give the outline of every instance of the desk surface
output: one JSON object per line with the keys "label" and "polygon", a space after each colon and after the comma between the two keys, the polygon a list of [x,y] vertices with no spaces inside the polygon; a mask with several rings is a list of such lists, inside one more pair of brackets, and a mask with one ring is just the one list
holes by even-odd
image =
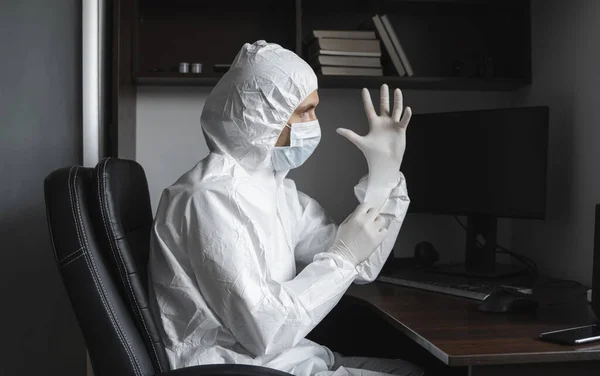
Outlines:
{"label": "desk surface", "polygon": [[478,301],[387,284],[378,282],[365,285],[354,285],[348,290],[347,295],[373,307],[397,328],[447,365],[457,366],[557,362],[566,362],[586,360],[600,360],[600,347],[598,343],[576,346],[564,346],[543,342],[535,339],[543,332],[561,329],[589,323],[593,314],[586,301],[581,305],[570,304],[563,307],[572,313],[576,310],[587,311],[582,314],[564,314],[556,315],[556,308],[550,307],[544,308],[533,314],[499,314],[483,313],[477,310]]}

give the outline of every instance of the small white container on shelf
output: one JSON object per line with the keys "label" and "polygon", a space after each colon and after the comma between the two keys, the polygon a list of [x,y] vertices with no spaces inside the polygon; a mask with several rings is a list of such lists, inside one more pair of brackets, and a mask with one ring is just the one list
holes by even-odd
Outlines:
{"label": "small white container on shelf", "polygon": [[200,63],[193,63],[191,67],[192,74],[193,73],[201,73],[202,71],[202,64]]}

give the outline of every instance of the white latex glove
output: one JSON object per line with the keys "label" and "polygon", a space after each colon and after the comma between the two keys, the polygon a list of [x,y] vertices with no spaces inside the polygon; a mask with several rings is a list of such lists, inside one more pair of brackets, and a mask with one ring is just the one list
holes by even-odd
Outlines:
{"label": "white latex glove", "polygon": [[339,254],[355,266],[367,259],[377,248],[385,238],[387,234],[384,218],[379,215],[379,210],[373,208],[368,205],[363,203],[358,206],[346,219],[339,227],[333,244],[329,251],[330,252]]}
{"label": "white latex glove", "polygon": [[407,107],[403,112],[403,99],[400,89],[395,89],[393,113],[390,115],[389,90],[387,84],[382,84],[380,94],[380,115],[376,114],[369,92],[366,88],[361,91],[365,110],[369,124],[369,133],[365,136],[360,136],[348,129],[338,128],[337,133],[345,137],[359,148],[365,156],[368,164],[369,173],[364,202],[373,207],[380,209],[388,198],[391,191],[397,184],[398,175],[406,147],[406,130],[412,114],[411,108]]}

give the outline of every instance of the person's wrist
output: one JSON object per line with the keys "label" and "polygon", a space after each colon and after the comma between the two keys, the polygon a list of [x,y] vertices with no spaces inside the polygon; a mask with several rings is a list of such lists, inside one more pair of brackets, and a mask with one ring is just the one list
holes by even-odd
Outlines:
{"label": "person's wrist", "polygon": [[354,255],[348,248],[344,243],[344,242],[338,239],[331,247],[329,251],[341,257],[350,263],[355,267],[359,264],[359,262]]}
{"label": "person's wrist", "polygon": [[386,170],[382,169],[376,169],[372,172],[369,172],[365,193],[364,202],[381,209],[394,189],[396,188],[400,181],[400,175],[399,170],[395,170],[395,168],[390,168]]}
{"label": "person's wrist", "polygon": [[370,171],[369,169],[368,184],[371,188],[377,188],[376,185],[381,189],[393,189],[399,182],[399,171],[400,166],[398,164],[398,167],[394,166],[385,168],[374,168]]}

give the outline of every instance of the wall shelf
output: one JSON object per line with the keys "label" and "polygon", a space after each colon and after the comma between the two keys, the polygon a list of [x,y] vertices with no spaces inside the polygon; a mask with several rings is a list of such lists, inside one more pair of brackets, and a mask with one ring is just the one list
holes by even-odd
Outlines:
{"label": "wall shelf", "polygon": [[528,84],[521,79],[496,79],[449,77],[400,77],[396,76],[368,77],[358,76],[354,77],[342,76],[319,76],[320,87],[327,88],[378,88],[385,83],[393,87],[397,87],[401,89],[418,90],[465,90],[488,91],[502,91],[515,90]]}
{"label": "wall shelf", "polygon": [[[244,43],[261,39],[280,44],[310,62],[306,44],[313,29],[354,30],[376,30],[371,20],[374,14],[388,14],[415,71],[415,77],[398,77],[383,43],[381,62],[384,76],[323,76],[320,80],[320,88],[344,88],[379,87],[383,82],[406,89],[503,91],[514,90],[530,83],[530,28],[529,1],[519,0],[376,0],[360,2],[309,0],[258,0],[233,9],[226,3],[209,3],[192,0],[135,0],[135,36],[132,48],[134,85],[154,85],[211,86],[218,82],[219,74],[210,70],[214,64],[230,64]],[[206,74],[179,74],[176,69],[181,61],[203,63]],[[490,72],[481,72],[482,65],[489,69],[483,62],[493,61]],[[455,77],[455,71],[460,73],[461,77]]]}
{"label": "wall shelf", "polygon": [[[110,128],[107,137],[110,141],[110,155],[117,155],[119,140],[135,138],[137,86],[170,86],[213,87],[222,76],[211,69],[218,64],[231,64],[243,44],[261,39],[281,45],[308,61],[307,46],[312,29],[341,30],[376,30],[370,19],[376,14],[387,14],[415,71],[413,77],[399,77],[383,44],[381,62],[384,76],[321,76],[318,83],[321,88],[358,89],[364,87],[375,89],[386,83],[390,86],[408,90],[504,91],[513,91],[531,83],[531,29],[530,0],[373,0],[365,1],[329,0],[258,0],[238,3],[191,0],[114,0],[112,16],[112,103]],[[204,74],[181,74],[177,72],[180,62],[203,63]]]}
{"label": "wall shelf", "polygon": [[172,73],[151,73],[136,77],[135,83],[140,86],[214,86],[219,81],[220,77],[218,76],[209,76],[201,74],[188,73],[186,74],[174,72]]}
{"label": "wall shelf", "polygon": [[[409,77],[387,76],[378,77],[366,76],[324,76],[320,75],[319,80],[319,88],[379,88],[382,84],[386,83],[392,87],[408,90],[458,90],[487,91],[511,91],[525,86],[529,83],[519,79],[472,78],[450,77]],[[214,86],[221,78],[217,76],[208,76],[200,74],[184,74],[172,72],[174,73],[155,73],[137,77],[136,84],[142,86]]]}

